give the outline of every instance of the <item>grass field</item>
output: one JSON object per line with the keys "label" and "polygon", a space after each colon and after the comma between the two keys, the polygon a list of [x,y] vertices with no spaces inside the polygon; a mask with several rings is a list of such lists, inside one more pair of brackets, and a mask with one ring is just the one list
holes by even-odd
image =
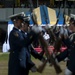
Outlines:
{"label": "grass field", "polygon": [[[8,75],[8,61],[9,53],[0,53],[0,75]],[[56,75],[55,71],[52,65],[52,67],[50,66],[48,65],[50,64],[47,64],[42,74],[41,74],[37,72],[33,73],[32,74],[31,70],[29,75]],[[64,75],[65,64],[66,66],[65,62],[62,61],[60,64],[62,69],[63,70],[61,74],[58,75]],[[35,62],[36,66],[38,66],[41,62],[39,60],[32,58],[33,62]]]}

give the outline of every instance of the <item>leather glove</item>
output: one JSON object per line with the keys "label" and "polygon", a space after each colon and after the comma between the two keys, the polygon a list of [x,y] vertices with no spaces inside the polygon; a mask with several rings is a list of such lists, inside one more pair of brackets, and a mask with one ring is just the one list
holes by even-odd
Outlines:
{"label": "leather glove", "polygon": [[32,27],[32,31],[33,31],[38,34],[39,33],[44,29],[40,26],[35,25]]}

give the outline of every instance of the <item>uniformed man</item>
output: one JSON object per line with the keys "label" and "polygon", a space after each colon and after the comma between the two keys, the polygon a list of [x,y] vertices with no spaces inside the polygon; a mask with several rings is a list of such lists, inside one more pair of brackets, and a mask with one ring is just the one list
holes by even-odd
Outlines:
{"label": "uniformed man", "polygon": [[[10,15],[10,18],[13,22],[14,23],[14,27],[12,31],[10,33],[9,38],[10,52],[9,56],[8,69],[8,75],[22,75],[21,66],[22,66],[21,63],[22,59],[20,57],[20,53],[22,49],[29,46],[33,41],[34,40],[35,40],[38,35],[38,33],[43,29],[39,29],[39,27],[35,26],[34,26],[27,37],[28,38],[24,38],[22,34],[19,30],[20,29],[22,24],[24,20],[24,16],[25,17],[23,12],[21,13],[12,15],[11,17]],[[30,68],[35,65],[33,64],[30,66],[29,65]],[[23,66],[26,67],[26,65]],[[39,31],[36,31],[37,30]]]}
{"label": "uniformed man", "polygon": [[[24,46],[20,53],[21,55],[21,56],[22,59],[26,59],[22,61],[22,65],[23,63],[27,66],[25,67],[22,66],[21,69],[22,72],[21,73],[25,75],[28,75],[29,74],[29,70],[33,71],[31,72],[36,72],[37,70],[36,66],[35,65],[32,61],[31,59],[31,55],[34,57],[39,59],[40,60],[44,60],[46,59],[42,56],[44,55],[39,54],[35,49],[34,51],[34,48],[32,45],[25,47]],[[28,33],[29,22],[30,21],[26,20],[22,23],[22,27],[19,29],[21,29],[21,33],[22,33],[24,38],[26,38],[28,36],[29,32]],[[31,66],[34,65],[33,67]],[[24,58],[22,58],[22,57],[23,57]]]}
{"label": "uniformed man", "polygon": [[[72,34],[69,37],[64,36],[65,40],[62,41],[65,43],[66,46],[67,46],[67,50],[65,50],[65,51],[56,56],[59,62],[65,58],[68,57],[68,60],[67,60],[67,65],[66,65],[67,66],[65,71],[65,75],[75,75],[75,21],[73,17],[73,20],[72,19],[70,20],[71,23],[70,23],[69,28],[71,30]],[[72,20],[72,21],[71,21]]]}

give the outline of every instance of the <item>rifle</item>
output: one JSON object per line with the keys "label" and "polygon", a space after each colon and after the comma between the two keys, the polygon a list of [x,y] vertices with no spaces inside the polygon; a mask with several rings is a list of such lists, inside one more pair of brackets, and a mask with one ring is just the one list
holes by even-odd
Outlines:
{"label": "rifle", "polygon": [[[41,74],[42,73],[46,65],[47,61],[49,61],[50,60],[53,65],[55,70],[57,74],[61,73],[62,71],[55,58],[55,54],[53,52],[52,55],[50,55],[48,47],[48,44],[46,43],[47,42],[42,39],[40,39],[41,43],[42,45],[43,43],[43,50],[45,50],[45,55],[46,53],[47,60],[43,61],[45,62],[39,66],[38,70]],[[45,11],[46,12],[44,8],[45,7],[43,7],[45,19],[47,24],[48,24],[46,15]],[[41,36],[41,38],[42,38],[42,37]]]}
{"label": "rifle", "polygon": [[[48,46],[46,42],[41,34],[39,34],[39,40],[41,44],[42,50],[43,50],[47,53],[45,53],[48,59],[49,59],[49,57]],[[38,25],[37,22],[36,18],[37,20],[37,18],[34,12],[31,16],[31,17],[33,21],[34,25]],[[30,9],[31,14],[33,11],[33,5],[32,0],[29,0],[30,6],[31,6]],[[42,71],[39,69],[39,66],[37,70],[38,72]],[[43,64],[46,65],[46,63]],[[47,63],[47,60],[46,61]],[[43,68],[43,67],[42,66],[42,68]]]}
{"label": "rifle", "polygon": [[46,53],[47,60],[44,61],[38,68],[38,72],[42,73],[46,65],[47,61],[49,61],[50,60],[53,65],[55,70],[57,74],[61,73],[62,71],[54,56],[54,52],[52,55],[50,55],[48,47],[48,43],[47,45],[46,41],[43,40],[41,36],[39,37],[41,37],[40,42],[41,40],[41,44],[43,44],[43,50],[45,50],[45,55]]}
{"label": "rifle", "polygon": [[[44,49],[47,59],[46,61],[45,59],[45,63],[44,61],[43,66],[37,68],[39,69],[36,70],[39,70],[37,71],[41,73],[43,71],[44,67],[46,64],[47,60],[52,60],[51,61],[54,66],[56,73],[60,73],[61,71],[60,67],[59,66],[56,62],[54,57],[52,57],[54,56],[49,54],[48,45],[41,34],[39,34],[39,38],[41,45],[43,51]],[[32,17],[34,24],[38,25],[37,22],[36,18],[37,20],[37,18],[35,14],[35,12],[32,16]],[[32,1],[30,0],[31,5],[32,3]],[[56,69],[60,68],[59,69],[59,70]],[[35,20],[34,18],[35,16]],[[51,55],[51,59],[50,58]],[[42,69],[41,70],[41,68],[42,68]]]}
{"label": "rifle", "polygon": [[[57,52],[61,50],[60,49],[62,44],[62,40],[60,38],[56,37],[55,44],[54,43],[54,48],[55,48]],[[59,20],[58,18],[60,14],[60,11],[61,5],[59,5],[59,11],[57,17],[57,21],[56,26]],[[64,14],[65,14],[65,7],[64,5],[63,17],[65,18]],[[64,18],[63,26],[65,24],[65,20]],[[66,2],[65,0],[65,4],[66,6]],[[61,0],[59,0],[59,1],[60,1]]]}

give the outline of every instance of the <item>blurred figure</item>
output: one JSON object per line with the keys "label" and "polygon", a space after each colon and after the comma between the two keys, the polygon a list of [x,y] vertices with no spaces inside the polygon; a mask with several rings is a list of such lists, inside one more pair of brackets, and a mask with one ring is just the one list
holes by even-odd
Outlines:
{"label": "blurred figure", "polygon": [[[12,21],[14,25],[14,27],[12,31],[10,32],[9,39],[10,51],[8,65],[8,75],[22,75],[24,73],[26,75],[30,74],[29,73],[29,68],[30,70],[33,66],[34,67],[35,64],[29,59],[31,58],[27,58],[31,56],[28,54],[27,56],[26,51],[28,50],[27,47],[29,47],[34,40],[37,39],[39,34],[42,30],[43,29],[38,28],[40,27],[34,26],[33,25],[32,29],[28,34],[27,36],[27,34],[23,35],[20,29],[22,27],[22,23],[23,23],[26,17],[27,16],[23,16],[25,15],[23,11],[22,13],[12,15],[11,17],[10,15],[10,18]],[[26,32],[27,31],[27,27],[25,27]],[[26,55],[25,59],[24,57],[23,54],[24,55]],[[24,53],[23,50],[25,49],[26,49]],[[23,62],[26,61],[28,62]],[[24,68],[26,69],[23,69]]]}
{"label": "blurred figure", "polygon": [[[21,63],[22,65],[21,70],[21,74],[28,75],[29,74],[29,70],[33,71],[31,72],[36,72],[37,70],[37,66],[36,68],[35,63],[33,63],[31,59],[31,55],[37,59],[41,60],[41,61],[46,59],[44,58],[42,54],[41,56],[41,52],[40,55],[35,49],[34,51],[34,47],[31,45],[28,46],[23,48],[20,53],[20,59],[22,59]],[[21,28],[21,32],[24,38],[26,38],[27,37],[29,33],[28,28],[29,30],[29,20],[28,22],[27,20],[23,22],[21,27],[20,30]],[[23,65],[23,64],[26,66],[25,68]],[[32,67],[30,66],[33,65]]]}
{"label": "blurred figure", "polygon": [[72,19],[71,17],[70,22],[69,29],[71,30],[72,34],[68,37],[64,36],[64,40],[63,41],[66,46],[67,46],[67,50],[66,50],[55,57],[57,58],[59,62],[63,60],[67,57],[68,57],[67,63],[65,71],[65,75],[75,75],[75,59],[74,61],[75,57],[75,22],[74,18]]}

